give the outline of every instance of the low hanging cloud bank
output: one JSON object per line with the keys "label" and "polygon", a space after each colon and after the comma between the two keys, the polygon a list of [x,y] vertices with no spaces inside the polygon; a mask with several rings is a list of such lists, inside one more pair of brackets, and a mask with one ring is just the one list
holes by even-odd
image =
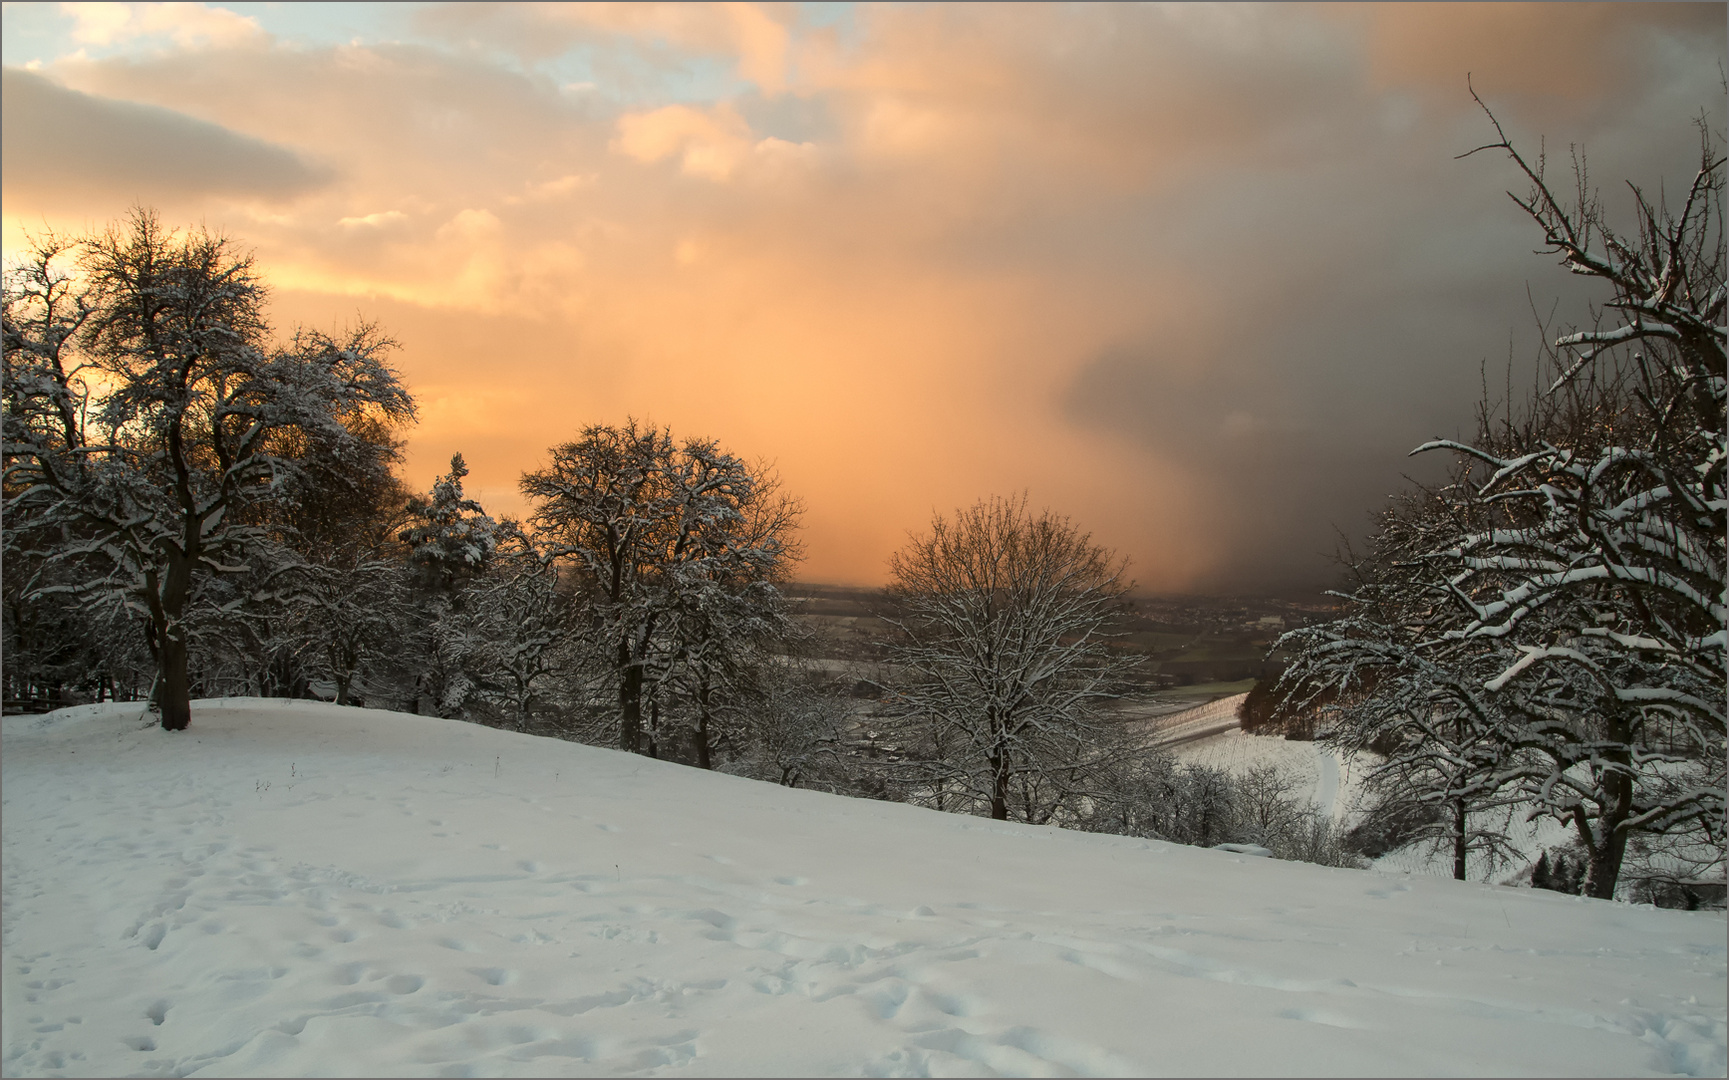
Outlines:
{"label": "low hanging cloud bank", "polygon": [[[1410,446],[1467,428],[1484,380],[1529,386],[1540,318],[1585,319],[1587,292],[1531,249],[1537,240],[1503,192],[1512,175],[1488,155],[1455,162],[1489,131],[1464,88],[1467,71],[1522,144],[1583,142],[1612,208],[1619,181],[1685,183],[1696,154],[1695,114],[1721,129],[1721,5],[1418,5],[1358,8],[861,6],[826,24],[795,8],[445,5],[404,20],[391,40],[297,41],[211,14],[147,50],[48,60],[30,91],[70,102],[131,103],[229,163],[152,187],[167,220],[206,220],[258,245],[284,323],[375,316],[403,343],[403,371],[428,405],[409,445],[410,479],[427,477],[461,449],[491,510],[520,512],[514,479],[583,424],[643,416],[772,459],[809,506],[806,578],[873,583],[908,530],[985,494],[1025,490],[1129,554],[1143,588],[1227,591],[1327,584],[1337,529],[1355,535],[1404,475],[1437,467],[1404,459]],[[111,220],[139,193],[112,178],[132,174],[69,147],[66,184],[32,186],[22,134],[7,120],[6,225]]]}
{"label": "low hanging cloud bank", "polygon": [[0,1061],[8,1075],[1127,1075],[1723,1074],[1724,918],[1427,877],[1332,869],[1123,838],[1016,825],[768,785],[600,749],[432,718],[321,705],[236,699],[197,703],[190,731],[174,735],[141,722],[136,703],[3,719],[0,829],[7,893]]}
{"label": "low hanging cloud bank", "polygon": [[0,86],[0,108],[7,146],[1,165],[6,194],[39,208],[74,209],[124,198],[143,202],[215,195],[255,197],[270,202],[283,202],[315,190],[333,179],[330,170],[309,164],[290,150],[171,109],[82,93],[31,72],[7,68]]}

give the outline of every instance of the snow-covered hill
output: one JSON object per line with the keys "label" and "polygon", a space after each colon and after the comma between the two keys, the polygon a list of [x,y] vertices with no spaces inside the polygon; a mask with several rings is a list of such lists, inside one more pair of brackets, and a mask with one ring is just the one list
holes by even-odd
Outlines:
{"label": "snow-covered hill", "polygon": [[1724,915],[1664,911],[1484,885],[1283,863],[1143,841],[1005,824],[780,788],[610,752],[440,720],[303,703],[228,701],[197,704],[191,731],[176,736],[142,726],[135,705],[6,718],[1,753],[4,914],[0,1064],[7,1075],[1229,1074],[1723,1074],[1726,1065]]}

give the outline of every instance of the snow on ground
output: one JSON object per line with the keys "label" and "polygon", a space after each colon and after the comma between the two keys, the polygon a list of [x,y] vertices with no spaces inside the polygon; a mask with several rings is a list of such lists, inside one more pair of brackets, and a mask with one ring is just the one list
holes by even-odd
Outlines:
{"label": "snow on ground", "polygon": [[454,722],[311,703],[199,702],[186,734],[143,726],[136,707],[100,706],[4,721],[1,760],[0,1064],[7,1075],[777,1075],[1724,1074],[1726,930],[1722,913],[1670,911],[1426,877],[1323,868],[1126,838],[1068,833],[786,789],[607,751]]}

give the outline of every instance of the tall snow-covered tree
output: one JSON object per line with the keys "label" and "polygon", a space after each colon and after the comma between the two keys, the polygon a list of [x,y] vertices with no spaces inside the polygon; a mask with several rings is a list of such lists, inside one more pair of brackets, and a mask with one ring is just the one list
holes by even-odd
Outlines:
{"label": "tall snow-covered tree", "polygon": [[1685,837],[1680,850],[1711,853],[1699,862],[1718,877],[1723,873],[1725,793],[1725,646],[1729,623],[1725,549],[1729,504],[1725,481],[1725,267],[1720,140],[1701,124],[1699,168],[1676,204],[1632,186],[1633,230],[1615,229],[1576,157],[1576,197],[1566,204],[1551,191],[1541,157],[1534,166],[1517,151],[1491,116],[1499,140],[1482,148],[1506,153],[1530,188],[1513,199],[1540,228],[1550,249],[1571,272],[1607,285],[1610,294],[1589,329],[1573,329],[1552,342],[1553,382],[1527,405],[1496,420],[1486,412],[1474,441],[1436,440],[1416,451],[1455,454],[1456,479],[1440,496],[1445,510],[1405,551],[1396,587],[1431,598],[1425,617],[1345,622],[1301,634],[1310,666],[1348,667],[1370,657],[1385,670],[1381,699],[1404,701],[1413,764],[1426,752],[1447,771],[1489,754],[1475,771],[1492,787],[1506,784],[1528,808],[1572,825],[1587,859],[1585,894],[1613,897],[1630,839],[1639,836]]}
{"label": "tall snow-covered tree", "polygon": [[[764,666],[779,666],[783,655],[799,637],[781,588],[800,554],[792,536],[802,506],[779,490],[779,479],[761,467],[755,470],[755,486],[738,505],[739,517],[733,526],[735,547],[747,551],[771,542],[779,545],[780,556],[771,563],[737,559],[714,560],[692,565],[681,573],[667,628],[668,654],[661,676],[664,685],[676,691],[687,717],[695,765],[713,769],[715,742],[725,737],[742,735],[748,724],[743,712],[768,705],[763,689],[785,681],[758,677]],[[776,700],[791,701],[800,697],[783,695]]]}
{"label": "tall snow-covered tree", "polygon": [[[281,449],[284,437],[296,432],[333,447],[353,438],[342,418],[367,410],[395,421],[413,416],[413,402],[384,358],[390,344],[369,326],[338,340],[306,331],[276,346],[264,315],[266,292],[249,257],[230,240],[198,229],[179,233],[163,228],[153,212],[138,209],[125,224],[67,245],[50,237],[6,284],[4,455],[7,524],[44,538],[43,565],[77,564],[74,583],[41,585],[98,605],[117,605],[141,617],[157,669],[156,699],[165,729],[184,730],[190,719],[189,653],[201,624],[190,601],[205,576],[239,569],[260,533],[245,511],[259,502],[285,497],[300,476],[298,463]],[[55,256],[73,253],[78,274],[58,271]]]}
{"label": "tall snow-covered tree", "polygon": [[[578,580],[590,623],[584,632],[602,660],[617,703],[619,746],[630,752],[657,753],[656,732],[645,729],[644,707],[667,683],[668,665],[681,662],[679,644],[673,636],[684,616],[684,628],[691,632],[696,612],[719,616],[723,604],[703,601],[720,593],[767,610],[779,600],[774,586],[795,556],[796,510],[774,517],[768,528],[757,528],[758,508],[774,494],[763,467],[754,467],[705,438],[675,442],[669,431],[628,420],[622,427],[590,426],[576,441],[552,448],[549,466],[523,475],[521,489],[536,506],[529,522],[547,555],[571,566]],[[709,628],[732,633],[736,612],[726,615],[726,628],[710,621]]]}
{"label": "tall snow-covered tree", "polygon": [[1099,722],[1098,706],[1116,695],[1116,684],[1137,659],[1108,648],[1108,628],[1126,590],[1123,563],[1065,518],[1046,512],[1033,516],[1023,498],[994,498],[957,512],[952,522],[938,514],[929,529],[891,557],[890,621],[899,633],[889,659],[901,674],[892,681],[890,701],[937,799],[981,809],[992,818],[1043,822],[1084,794],[1087,777],[1114,753],[1110,730]]}
{"label": "tall snow-covered tree", "polygon": [[415,504],[407,488],[393,472],[400,459],[400,444],[390,429],[363,418],[348,425],[357,437],[339,456],[320,446],[305,446],[301,459],[308,478],[281,515],[284,540],[302,569],[287,600],[296,615],[311,670],[334,686],[336,704],[348,705],[387,689],[387,673],[413,620],[411,572],[400,536]]}
{"label": "tall snow-covered tree", "polygon": [[1722,852],[1725,813],[1726,639],[1729,635],[1729,495],[1726,434],[1726,269],[1721,138],[1699,122],[1699,166],[1676,206],[1631,184],[1633,231],[1616,229],[1578,161],[1576,197],[1566,204],[1548,187],[1542,158],[1530,165],[1495,123],[1498,140],[1481,149],[1504,151],[1529,185],[1528,195],[1514,197],[1564,266],[1609,288],[1599,319],[1554,341],[1557,376],[1524,425],[1508,424],[1468,445],[1440,440],[1421,449],[1452,451],[1479,464],[1484,475],[1475,495],[1503,507],[1508,524],[1468,532],[1436,559],[1457,568],[1451,590],[1466,619],[1454,638],[1508,642],[1517,653],[1485,686],[1524,718],[1522,740],[1550,763],[1528,792],[1545,810],[1575,825],[1589,860],[1585,894],[1612,897],[1629,837],[1642,831],[1700,830]]}

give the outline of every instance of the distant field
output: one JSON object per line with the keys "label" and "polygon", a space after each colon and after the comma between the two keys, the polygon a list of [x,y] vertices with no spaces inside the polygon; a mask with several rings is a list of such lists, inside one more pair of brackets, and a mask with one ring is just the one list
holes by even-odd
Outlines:
{"label": "distant field", "polygon": [[[1132,677],[1174,701],[1197,702],[1247,691],[1256,677],[1265,677],[1274,671],[1267,655],[1282,625],[1301,616],[1288,604],[1232,598],[1203,598],[1172,602],[1136,601],[1113,640],[1113,648],[1145,657]],[[796,584],[788,587],[797,622],[815,637],[813,654],[832,661],[876,661],[884,658],[879,645],[893,631],[877,614],[883,597],[880,590],[854,587]],[[1267,625],[1268,612],[1282,612],[1273,621],[1279,625]]]}
{"label": "distant field", "polygon": [[1160,691],[1158,696],[1162,698],[1181,698],[1199,701],[1246,693],[1253,688],[1257,680],[1252,677],[1229,682],[1213,682],[1174,687]]}

